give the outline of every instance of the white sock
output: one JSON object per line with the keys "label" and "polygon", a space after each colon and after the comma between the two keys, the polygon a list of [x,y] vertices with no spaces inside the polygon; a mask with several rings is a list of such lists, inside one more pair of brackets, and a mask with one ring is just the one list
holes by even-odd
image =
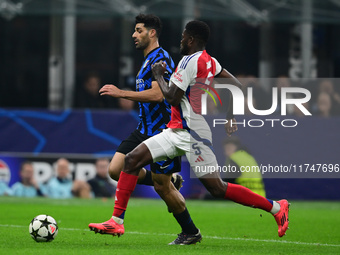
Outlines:
{"label": "white sock", "polygon": [[273,206],[270,212],[273,214],[275,214],[279,212],[280,208],[280,204],[278,202],[274,201],[273,202]]}
{"label": "white sock", "polygon": [[118,217],[114,216],[112,216],[112,218],[115,222],[119,224],[123,224],[124,222],[124,220]]}

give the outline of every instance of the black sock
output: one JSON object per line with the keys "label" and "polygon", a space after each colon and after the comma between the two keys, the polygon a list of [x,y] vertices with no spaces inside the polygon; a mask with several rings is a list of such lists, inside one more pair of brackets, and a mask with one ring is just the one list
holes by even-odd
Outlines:
{"label": "black sock", "polygon": [[198,232],[198,230],[192,220],[192,219],[186,207],[185,210],[181,213],[177,214],[173,214],[173,215],[182,228],[182,232],[183,232],[187,234],[197,234]]}
{"label": "black sock", "polygon": [[150,186],[154,186],[154,184],[152,180],[152,176],[151,171],[147,170],[146,169],[146,174],[144,179],[140,182],[138,183],[141,184]]}

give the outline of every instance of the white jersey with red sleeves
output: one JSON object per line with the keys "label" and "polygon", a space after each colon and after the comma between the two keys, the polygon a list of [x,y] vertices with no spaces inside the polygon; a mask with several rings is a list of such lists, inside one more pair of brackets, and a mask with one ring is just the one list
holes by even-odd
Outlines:
{"label": "white jersey with red sleeves", "polygon": [[208,125],[202,115],[193,109],[192,104],[197,100],[200,105],[200,98],[190,98],[191,94],[190,92],[199,79],[205,80],[206,79],[211,79],[222,71],[222,67],[216,59],[212,57],[205,51],[200,51],[188,56],[184,56],[179,63],[175,71],[172,75],[169,84],[173,83],[185,92],[178,106],[172,106],[171,111],[171,119],[167,126],[170,128],[178,128],[182,129],[193,130],[199,133],[198,131],[208,131],[211,133]]}

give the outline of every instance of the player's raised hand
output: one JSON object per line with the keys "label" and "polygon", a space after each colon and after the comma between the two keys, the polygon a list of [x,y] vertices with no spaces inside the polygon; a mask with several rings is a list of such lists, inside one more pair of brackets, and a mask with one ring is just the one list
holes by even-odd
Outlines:
{"label": "player's raised hand", "polygon": [[113,97],[118,98],[122,96],[122,90],[121,90],[114,85],[110,84],[108,84],[104,85],[99,91],[99,93],[102,97],[102,95],[108,95]]}
{"label": "player's raised hand", "polygon": [[225,123],[225,128],[228,136],[232,136],[230,135],[238,130],[238,128],[236,123],[236,119],[234,117],[233,119],[229,119],[227,123],[226,125]]}
{"label": "player's raised hand", "polygon": [[152,71],[155,78],[159,76],[163,76],[164,72],[165,74],[166,68],[166,62],[164,61],[160,61],[152,65]]}

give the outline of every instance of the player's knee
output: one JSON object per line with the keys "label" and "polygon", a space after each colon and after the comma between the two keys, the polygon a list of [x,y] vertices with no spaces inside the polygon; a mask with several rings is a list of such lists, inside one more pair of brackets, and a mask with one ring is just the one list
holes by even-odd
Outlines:
{"label": "player's knee", "polygon": [[213,197],[220,198],[224,198],[226,191],[226,185],[218,185],[216,186],[210,186],[209,185],[208,190]]}
{"label": "player's knee", "polygon": [[169,185],[165,185],[160,183],[154,182],[154,188],[157,193],[162,197],[162,195],[165,195],[169,193],[170,192],[169,187]]}
{"label": "player's knee", "polygon": [[111,166],[111,163],[108,170],[108,171],[111,178],[114,180],[118,181],[120,175],[121,169],[116,168],[118,167]]}
{"label": "player's knee", "polygon": [[125,172],[129,174],[135,174],[139,172],[138,162],[138,158],[133,155],[133,153],[128,153],[125,157],[125,163],[124,172]]}
{"label": "player's knee", "polygon": [[154,190],[159,194],[161,194],[163,190],[162,186],[157,183],[154,182]]}
{"label": "player's knee", "polygon": [[159,194],[162,198],[170,194],[172,190],[170,180],[169,182],[165,181],[158,182],[157,180],[154,180],[154,188],[158,195]]}

